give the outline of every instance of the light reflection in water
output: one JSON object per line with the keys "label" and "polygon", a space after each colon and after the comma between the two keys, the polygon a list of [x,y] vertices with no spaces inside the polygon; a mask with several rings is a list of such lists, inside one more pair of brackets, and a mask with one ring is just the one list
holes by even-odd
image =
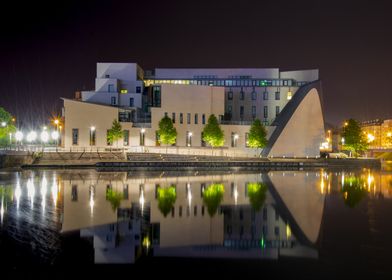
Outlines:
{"label": "light reflection in water", "polygon": [[[389,183],[392,179],[392,175],[388,173],[377,174],[369,170],[350,172],[331,172],[327,170],[319,171],[271,171],[267,174],[235,174],[228,173],[217,176],[200,173],[190,176],[175,176],[167,173],[163,176],[138,176],[115,172],[102,173],[93,185],[90,177],[97,178],[99,173],[88,171],[79,171],[77,176],[70,172],[53,174],[47,171],[43,175],[38,172],[32,176],[27,174],[15,178],[13,197],[16,211],[20,208],[22,216],[15,215],[12,219],[21,219],[28,216],[30,223],[39,223],[44,228],[48,225],[46,219],[38,220],[33,218],[36,213],[46,216],[57,215],[55,221],[61,221],[60,227],[63,232],[85,229],[91,229],[92,235],[101,245],[95,249],[97,255],[106,256],[99,260],[108,262],[109,255],[120,253],[122,249],[134,246],[143,245],[157,255],[173,254],[173,248],[189,248],[193,253],[204,252],[212,246],[216,254],[224,257],[229,247],[239,256],[258,257],[277,258],[277,248],[281,255],[286,251],[298,253],[300,248],[307,247],[307,256],[317,257],[317,251],[311,250],[309,246],[317,241],[324,209],[323,205],[325,196],[334,193],[341,193],[341,200],[346,201],[356,195],[361,199],[352,204],[356,206],[364,198],[362,190],[366,191],[367,198],[373,199],[381,192],[384,197],[391,197]],[[208,185],[221,182],[226,189],[216,215],[211,218],[207,212],[203,214],[203,198],[200,189],[202,184]],[[159,211],[155,194],[155,185],[165,186],[168,182],[174,182],[178,198],[174,204],[172,213],[164,217]],[[254,211],[250,206],[246,186],[250,182],[261,182],[269,184],[270,188],[267,192],[265,202],[259,211]],[[108,182],[113,185],[129,185],[130,196],[123,199],[118,210],[114,213],[104,195]],[[34,207],[35,191],[34,183],[41,187],[42,207]],[[11,208],[6,205],[4,195],[1,200],[0,210],[2,224]],[[120,237],[117,244],[113,238],[110,224],[114,224],[116,233],[118,225]],[[53,203],[45,203],[48,187],[47,178],[51,178],[50,190]],[[350,189],[355,183],[349,178],[358,178],[359,182],[358,188]],[[72,196],[72,186],[77,186],[77,196]],[[190,208],[189,215],[183,210],[186,205]],[[40,232],[39,238],[45,238],[45,234]],[[259,251],[262,242],[263,256]],[[27,192],[22,191],[22,186],[26,186]],[[297,199],[301,199],[300,206]]]}

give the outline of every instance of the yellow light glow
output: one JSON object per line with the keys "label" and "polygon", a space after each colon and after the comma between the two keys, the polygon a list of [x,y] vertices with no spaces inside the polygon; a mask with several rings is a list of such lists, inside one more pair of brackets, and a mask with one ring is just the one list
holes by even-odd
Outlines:
{"label": "yellow light glow", "polygon": [[374,141],[375,140],[375,136],[369,133],[368,135],[367,133],[367,138],[369,143]]}
{"label": "yellow light glow", "polygon": [[292,93],[293,92],[289,91],[287,93],[287,100],[291,100],[292,98]]}
{"label": "yellow light glow", "polygon": [[286,224],[286,235],[288,240],[291,236],[291,229],[289,225],[290,224]]}
{"label": "yellow light glow", "polygon": [[121,94],[127,94],[128,92],[128,90],[126,89],[121,89],[120,93],[121,91]]}
{"label": "yellow light glow", "polygon": [[387,135],[387,137],[392,137],[392,132],[388,132]]}

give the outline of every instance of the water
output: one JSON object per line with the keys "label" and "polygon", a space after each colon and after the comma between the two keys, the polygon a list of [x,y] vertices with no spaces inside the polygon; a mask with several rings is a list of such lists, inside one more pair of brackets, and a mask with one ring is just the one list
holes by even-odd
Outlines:
{"label": "water", "polygon": [[330,278],[339,275],[353,276],[390,277],[392,273],[390,265],[392,244],[392,172],[364,169],[355,171],[333,170],[246,172],[213,172],[98,172],[94,170],[41,170],[0,173],[0,264],[21,272],[26,267],[47,267],[102,264],[128,264],[134,269],[145,267],[166,267],[174,264],[191,269],[202,266],[206,271],[232,272],[262,274],[267,272],[278,276],[295,272],[297,276],[323,275]]}

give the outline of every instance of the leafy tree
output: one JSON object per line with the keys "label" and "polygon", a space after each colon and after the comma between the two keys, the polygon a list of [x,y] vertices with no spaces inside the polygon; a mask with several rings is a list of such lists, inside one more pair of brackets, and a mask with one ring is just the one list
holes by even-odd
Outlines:
{"label": "leafy tree", "polygon": [[166,188],[158,187],[157,191],[158,193],[158,207],[162,214],[166,217],[173,207],[177,197],[175,185],[171,185],[170,187]]}
{"label": "leafy tree", "polygon": [[106,193],[106,198],[110,203],[112,207],[112,210],[115,211],[120,207],[121,201],[123,198],[123,194],[120,192],[115,191],[111,189],[108,189]]}
{"label": "leafy tree", "polygon": [[365,197],[367,193],[365,180],[362,179],[358,177],[352,176],[351,177],[345,178],[344,181],[344,186],[342,186],[341,192],[343,195],[344,201],[347,206],[351,208],[353,208]]}
{"label": "leafy tree", "polygon": [[[13,133],[17,130],[16,129],[13,123],[13,118],[10,113],[5,110],[4,108],[0,107],[0,145],[4,145],[7,143],[9,143],[9,133]],[[5,126],[2,125],[5,124]]]}
{"label": "leafy tree", "polygon": [[263,205],[266,198],[266,195],[267,187],[264,183],[260,183],[257,182],[253,183],[248,183],[247,187],[248,195],[250,203],[254,210],[259,211],[262,206]]}
{"label": "leafy tree", "polygon": [[203,201],[204,203],[207,207],[208,212],[211,217],[215,215],[222,200],[223,200],[224,190],[224,185],[222,184],[211,184],[203,193]]}
{"label": "leafy tree", "polygon": [[344,127],[343,130],[342,137],[344,137],[344,148],[345,148],[353,152],[356,157],[359,153],[359,152],[367,150],[368,146],[367,140],[365,135],[362,130],[359,124],[356,120],[352,119],[350,119]]}
{"label": "leafy tree", "polygon": [[[123,133],[122,127],[118,120],[114,119],[110,130],[108,130],[108,136],[107,134],[108,141],[111,145],[123,137]],[[118,143],[117,144],[118,146]]]}
{"label": "leafy tree", "polygon": [[208,121],[203,130],[203,140],[213,147],[219,147],[223,146],[225,141],[224,137],[224,133],[220,126],[216,117],[213,113],[208,119]]}
{"label": "leafy tree", "polygon": [[172,120],[167,116],[165,116],[160,120],[159,124],[159,128],[158,132],[159,136],[159,142],[163,144],[170,145],[172,145],[176,143],[177,133],[176,129],[173,125],[173,124]]}
{"label": "leafy tree", "polygon": [[256,119],[252,124],[249,131],[248,138],[248,146],[256,149],[263,148],[267,145],[267,141],[266,137],[267,133],[265,128],[264,126],[259,119]]}

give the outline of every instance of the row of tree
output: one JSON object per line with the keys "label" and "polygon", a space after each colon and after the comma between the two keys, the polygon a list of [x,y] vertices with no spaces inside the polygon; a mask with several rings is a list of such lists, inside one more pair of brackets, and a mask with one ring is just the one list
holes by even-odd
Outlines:
{"label": "row of tree", "polygon": [[[209,117],[208,121],[203,130],[203,140],[212,147],[222,147],[225,142],[224,133],[215,115],[213,114]],[[266,137],[267,133],[265,127],[257,118],[251,125],[248,136],[248,146],[252,148],[263,148],[267,145],[267,141]],[[160,120],[158,134],[160,143],[166,145],[172,145],[176,143],[177,137],[177,131],[173,124],[172,120],[167,116],[165,116]],[[108,132],[108,142],[111,144],[119,140],[123,137],[123,131],[120,123],[116,120],[114,120],[111,128]]]}

